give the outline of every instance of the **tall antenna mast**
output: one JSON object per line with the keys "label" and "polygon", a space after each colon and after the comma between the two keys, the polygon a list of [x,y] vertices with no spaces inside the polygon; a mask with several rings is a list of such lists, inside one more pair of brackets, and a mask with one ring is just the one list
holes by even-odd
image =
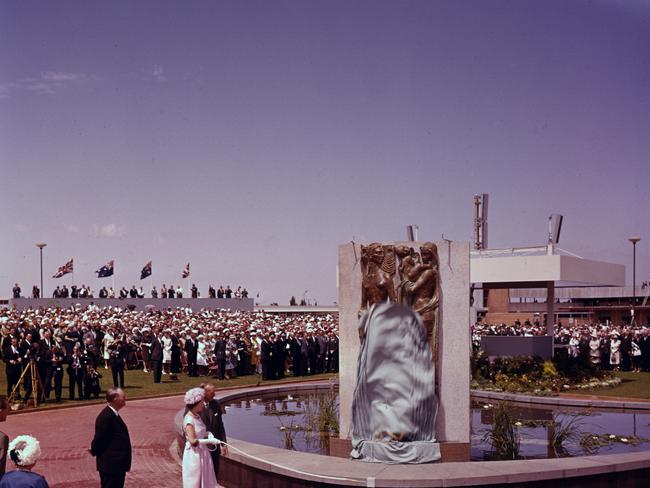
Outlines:
{"label": "tall antenna mast", "polygon": [[474,223],[474,250],[480,250],[487,249],[488,245],[488,218],[487,220],[488,212],[488,194],[486,193],[474,195],[475,214]]}

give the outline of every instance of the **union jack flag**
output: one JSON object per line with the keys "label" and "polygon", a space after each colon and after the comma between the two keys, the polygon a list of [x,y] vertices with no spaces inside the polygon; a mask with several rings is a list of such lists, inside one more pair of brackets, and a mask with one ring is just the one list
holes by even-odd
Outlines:
{"label": "union jack flag", "polygon": [[62,266],[58,268],[57,272],[54,274],[52,278],[59,278],[69,273],[73,273],[73,258],[71,258],[67,263]]}
{"label": "union jack flag", "polygon": [[152,261],[148,261],[145,265],[141,271],[141,280],[144,279],[152,274]]}
{"label": "union jack flag", "polygon": [[188,262],[185,267],[182,273],[182,278],[186,278],[190,276],[190,263]]}

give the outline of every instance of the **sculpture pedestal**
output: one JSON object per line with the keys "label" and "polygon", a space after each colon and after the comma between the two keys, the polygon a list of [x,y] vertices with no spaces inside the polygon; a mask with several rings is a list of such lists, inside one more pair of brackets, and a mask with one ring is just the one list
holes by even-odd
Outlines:
{"label": "sculpture pedestal", "polygon": [[[442,462],[465,462],[470,460],[470,443],[452,442],[441,442],[440,447]],[[351,439],[345,439],[338,437],[330,437],[330,456],[348,459],[350,456],[350,452],[352,449]]]}
{"label": "sculpture pedestal", "polygon": [[[442,447],[443,460],[469,458],[470,426],[470,351],[471,347],[469,323],[469,244],[465,242],[436,241],[438,249],[441,294],[439,316],[439,368],[438,377],[440,382],[438,415],[436,421],[436,437],[442,444],[447,443],[448,447]],[[360,245],[350,244],[339,246],[339,288],[340,374],[340,440],[348,440],[352,437],[351,411],[357,372],[357,361],[360,345],[358,334],[358,314],[361,304],[362,277]],[[397,242],[392,244],[402,244],[418,249],[422,242]]]}

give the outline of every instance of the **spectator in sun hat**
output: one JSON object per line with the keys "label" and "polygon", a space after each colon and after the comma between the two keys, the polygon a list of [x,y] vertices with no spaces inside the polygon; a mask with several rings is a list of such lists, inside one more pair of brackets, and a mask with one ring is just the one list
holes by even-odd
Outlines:
{"label": "spectator in sun hat", "polygon": [[9,456],[17,468],[16,470],[7,472],[0,481],[0,488],[50,488],[44,477],[32,471],[41,454],[41,450],[40,445],[37,439],[29,435],[19,435],[11,441],[8,448]]}

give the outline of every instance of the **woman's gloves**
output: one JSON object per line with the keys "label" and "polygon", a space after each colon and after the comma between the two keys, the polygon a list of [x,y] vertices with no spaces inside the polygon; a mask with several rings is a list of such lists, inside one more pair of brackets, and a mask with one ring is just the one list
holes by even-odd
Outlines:
{"label": "woman's gloves", "polygon": [[199,444],[215,445],[220,445],[221,443],[220,439],[215,438],[211,432],[209,432],[207,438],[202,439],[198,439]]}

